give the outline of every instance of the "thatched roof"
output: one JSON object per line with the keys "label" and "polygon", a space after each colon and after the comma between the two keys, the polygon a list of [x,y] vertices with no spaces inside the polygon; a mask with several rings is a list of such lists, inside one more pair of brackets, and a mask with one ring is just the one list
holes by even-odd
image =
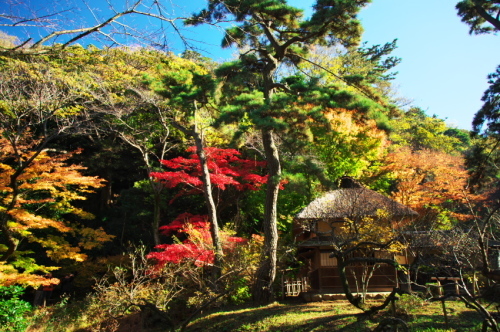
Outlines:
{"label": "thatched roof", "polygon": [[316,199],[300,212],[296,217],[298,219],[330,219],[349,218],[351,219],[363,217],[376,216],[378,210],[384,210],[394,217],[414,216],[418,214],[411,209],[381,194],[366,188],[349,178],[344,178],[340,189],[331,191]]}

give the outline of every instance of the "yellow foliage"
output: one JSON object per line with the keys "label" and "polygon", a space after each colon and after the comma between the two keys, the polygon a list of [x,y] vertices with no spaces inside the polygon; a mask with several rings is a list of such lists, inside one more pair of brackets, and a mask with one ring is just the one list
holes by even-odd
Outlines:
{"label": "yellow foliage", "polygon": [[19,42],[18,37],[9,35],[6,33],[2,31],[0,31],[0,49],[3,48],[11,48],[13,47]]}
{"label": "yellow foliage", "polygon": [[51,235],[45,238],[35,237],[33,236],[28,238],[31,241],[36,241],[46,249],[46,253],[48,257],[57,262],[63,259],[68,259],[73,260],[79,262],[84,261],[88,255],[81,253],[81,248],[70,245],[63,237]]}
{"label": "yellow foliage", "polygon": [[451,155],[444,152],[424,149],[419,151],[413,151],[407,147],[398,149],[394,152],[389,154],[387,158],[388,164],[384,169],[389,172],[397,182],[397,190],[393,193],[393,198],[403,204],[415,208],[420,208],[427,204],[439,204],[447,200],[461,200],[465,199],[464,190],[467,184],[468,174],[465,166],[463,157]]}
{"label": "yellow foliage", "polygon": [[94,219],[96,217],[91,213],[87,212],[79,208],[73,208],[75,207],[71,208],[70,213],[81,218],[81,219],[90,220]]}
{"label": "yellow foliage", "polygon": [[[397,233],[391,221],[391,216],[387,211],[378,209],[376,217],[364,217],[359,219],[353,220],[346,218],[344,223],[340,228],[342,238],[351,239],[348,244],[351,246],[356,246],[363,243],[365,248],[378,249],[380,244],[389,244],[383,248],[385,251],[395,253],[400,252],[407,247],[400,242],[395,240],[397,237]],[[375,245],[370,245],[372,243]]]}
{"label": "yellow foliage", "polygon": [[69,232],[72,228],[67,227],[64,223],[53,219],[45,218],[20,208],[16,208],[8,211],[7,213],[10,215],[14,221],[13,224],[17,225],[10,228],[14,231],[18,231],[34,229],[40,229],[45,228],[52,227],[56,229],[61,232]]}
{"label": "yellow foliage", "polygon": [[83,106],[79,105],[75,105],[77,106],[73,106],[63,107],[59,108],[54,111],[54,114],[60,117],[64,118],[77,115],[81,112],[83,111]]}
{"label": "yellow foliage", "polygon": [[467,143],[462,142],[459,138],[447,135],[447,131],[451,128],[446,124],[445,120],[427,116],[419,109],[411,109],[403,116],[391,120],[391,126],[393,129],[390,136],[392,151],[407,146],[411,146],[417,150],[422,150],[427,149],[437,151],[454,155],[458,155],[467,148]]}
{"label": "yellow foliage", "polygon": [[[60,282],[59,279],[53,278],[49,279],[42,276],[28,273],[21,273],[11,265],[4,262],[0,261],[0,286],[9,286],[13,285],[18,284],[26,286],[31,286],[35,288],[42,285],[58,284]],[[57,267],[43,267],[46,272],[58,269]]]}
{"label": "yellow foliage", "polygon": [[115,236],[107,234],[102,227],[96,229],[85,227],[79,230],[79,234],[83,240],[78,243],[82,248],[87,250],[95,248],[101,246],[105,242],[111,241]]}
{"label": "yellow foliage", "polygon": [[324,109],[322,112],[324,117],[327,121],[326,125],[321,123],[315,123],[311,124],[315,142],[313,146],[315,153],[324,164],[330,178],[335,180],[344,175],[354,176],[358,177],[366,173],[373,164],[380,160],[385,152],[387,144],[387,137],[385,132],[377,128],[376,122],[372,120],[359,119],[359,113],[343,109]]}
{"label": "yellow foliage", "polygon": [[[54,261],[69,259],[81,262],[88,257],[82,250],[94,248],[111,239],[110,235],[106,234],[102,228],[96,230],[71,224],[60,217],[66,214],[72,214],[83,219],[92,219],[93,215],[73,206],[72,201],[86,198],[85,194],[103,186],[103,181],[96,177],[86,176],[81,173],[86,169],[80,165],[67,165],[67,160],[80,151],[62,153],[50,150],[36,151],[37,141],[27,137],[22,140],[12,142],[3,137],[0,131],[0,192],[0,222],[10,240],[9,246],[15,250],[17,245],[22,244],[21,238],[37,243],[44,248],[47,256]],[[37,265],[33,259],[23,256],[30,253],[17,251],[8,264],[3,261],[0,266],[0,284],[13,284],[37,285],[47,280],[30,274],[36,270],[49,271],[56,268]],[[79,238],[79,245],[72,245],[67,237]],[[0,252],[6,253],[9,248],[6,243],[0,246]]]}

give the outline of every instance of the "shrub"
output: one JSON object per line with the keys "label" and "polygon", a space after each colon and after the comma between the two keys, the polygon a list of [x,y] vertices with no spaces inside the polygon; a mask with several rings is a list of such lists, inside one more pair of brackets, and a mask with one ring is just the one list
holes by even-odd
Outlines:
{"label": "shrub", "polygon": [[150,303],[162,310],[167,309],[170,303],[178,294],[183,288],[181,281],[182,277],[179,273],[180,268],[174,269],[169,269],[170,265],[162,269],[156,269],[147,259],[145,253],[145,247],[133,248],[129,255],[129,261],[119,266],[111,267],[108,272],[102,279],[98,281],[94,287],[95,293],[90,296],[91,302],[96,304],[100,309],[115,317],[135,311],[137,311],[139,305]]}
{"label": "shrub", "polygon": [[17,332],[24,331],[29,324],[29,322],[26,314],[32,310],[31,304],[19,298],[24,294],[24,288],[20,286],[2,286],[0,289],[0,326],[3,326],[3,331],[10,331]]}
{"label": "shrub", "polygon": [[408,319],[412,319],[416,313],[422,306],[424,302],[421,298],[415,295],[404,294],[397,300],[395,305],[396,307],[396,316],[402,316]]}

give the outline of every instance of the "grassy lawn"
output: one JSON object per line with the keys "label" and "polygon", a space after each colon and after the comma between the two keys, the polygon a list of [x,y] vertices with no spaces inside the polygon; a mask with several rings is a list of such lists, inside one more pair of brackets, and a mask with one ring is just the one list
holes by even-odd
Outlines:
{"label": "grassy lawn", "polygon": [[[200,331],[287,331],[369,331],[375,327],[381,319],[389,315],[389,310],[370,319],[364,315],[360,315],[361,311],[355,308],[346,301],[329,301],[325,302],[306,303],[292,302],[277,302],[268,306],[236,308],[214,312],[201,317],[189,325],[187,331],[191,332]],[[448,328],[445,323],[441,303],[411,303],[398,308],[398,317],[406,321],[411,331],[426,331],[430,332],[447,331],[480,331],[481,320],[477,312],[467,309],[460,301],[448,301],[446,305],[448,312]]]}
{"label": "grassy lawn", "polygon": [[[298,300],[280,301],[267,306],[250,306],[222,307],[217,310],[206,312],[188,325],[186,332],[265,331],[297,332],[344,331],[362,332],[372,331],[382,319],[393,315],[392,307],[372,317],[368,317],[345,300],[304,303]],[[26,332],[95,332],[99,331],[116,332],[165,332],[167,328],[163,322],[154,320],[149,317],[144,317],[138,312],[110,319],[104,315],[95,314],[91,316],[83,311],[79,310],[78,303],[75,303],[76,307],[72,305],[61,305],[42,308],[36,313],[35,319]],[[465,307],[461,301],[447,301],[446,306],[448,314],[448,324],[446,324],[442,309],[441,302],[425,302],[415,297],[402,298],[396,302],[396,317],[405,321],[409,327],[409,331],[443,332],[460,331],[481,331],[481,317],[474,311]]]}

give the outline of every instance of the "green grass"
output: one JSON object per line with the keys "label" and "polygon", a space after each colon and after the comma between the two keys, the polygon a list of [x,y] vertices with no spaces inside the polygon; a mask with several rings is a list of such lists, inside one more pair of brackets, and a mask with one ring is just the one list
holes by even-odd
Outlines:
{"label": "green grass", "polygon": [[[259,331],[286,332],[317,332],[332,331],[361,332],[373,330],[384,317],[392,316],[390,309],[380,313],[373,317],[368,317],[346,301],[331,301],[304,303],[296,301],[277,302],[267,306],[244,306],[220,308],[206,313],[188,325],[187,332],[235,332],[244,331],[255,332]],[[41,308],[37,313],[32,325],[26,332],[68,332],[72,331],[85,332],[107,331],[132,332],[140,331],[145,332],[165,332],[165,326],[156,324],[147,328],[140,328],[142,320],[140,313],[127,315],[110,320],[102,320],[98,314],[90,316],[78,302],[70,305],[62,305],[45,308]],[[465,307],[461,301],[450,301],[445,303],[448,310],[448,326],[446,326],[440,302],[424,302],[416,298],[406,299],[402,298],[398,302],[396,316],[404,320],[412,331],[437,332],[464,332],[481,331],[481,318],[476,312]]]}
{"label": "green grass", "polygon": [[[268,306],[256,307],[235,308],[230,310],[222,310],[208,314],[196,320],[189,325],[187,331],[191,332],[256,331],[295,332],[308,331],[369,331],[375,327],[382,318],[389,314],[387,311],[371,318],[361,315],[361,311],[355,308],[346,301],[333,301],[329,302],[303,303],[291,302],[274,303]],[[461,302],[447,302],[449,324],[446,326],[440,303],[422,303],[417,307],[411,309],[411,313],[400,312],[399,317],[406,321],[412,331],[440,332],[463,331],[480,331],[481,319],[476,312],[466,308]]]}

